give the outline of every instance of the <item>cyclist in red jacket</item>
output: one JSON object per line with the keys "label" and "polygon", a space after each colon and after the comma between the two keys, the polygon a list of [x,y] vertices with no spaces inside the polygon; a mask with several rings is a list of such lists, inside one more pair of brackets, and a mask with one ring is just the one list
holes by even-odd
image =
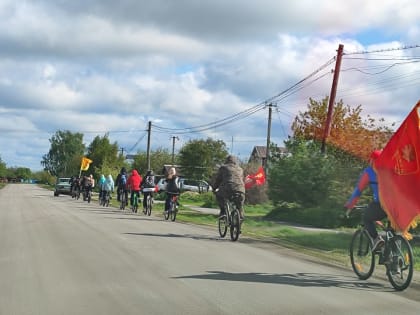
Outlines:
{"label": "cyclist in red jacket", "polygon": [[127,181],[127,186],[130,191],[131,191],[130,204],[132,206],[134,202],[134,194],[138,194],[137,195],[139,201],[140,195],[140,187],[142,182],[142,178],[138,171],[134,169],[129,177]]}

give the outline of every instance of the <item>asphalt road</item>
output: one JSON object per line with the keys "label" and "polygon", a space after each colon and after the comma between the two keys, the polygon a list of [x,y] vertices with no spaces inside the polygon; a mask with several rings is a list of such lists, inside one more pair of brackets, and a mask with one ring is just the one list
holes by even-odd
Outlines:
{"label": "asphalt road", "polygon": [[0,190],[0,315],[38,314],[42,315],[73,314],[299,314],[418,314],[420,310],[420,291],[412,287],[403,292],[395,292],[385,279],[373,278],[366,281],[358,280],[351,271],[327,265],[287,249],[242,238],[237,242],[218,238],[216,227],[212,229],[163,220],[160,214],[150,217],[99,206],[96,202],[90,204],[67,196],[54,197],[53,192],[28,184],[11,184]]}

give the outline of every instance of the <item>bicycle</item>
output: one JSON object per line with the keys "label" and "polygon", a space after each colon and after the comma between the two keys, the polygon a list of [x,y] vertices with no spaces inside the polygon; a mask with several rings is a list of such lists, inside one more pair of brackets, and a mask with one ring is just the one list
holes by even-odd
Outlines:
{"label": "bicycle", "polygon": [[110,202],[110,192],[108,191],[102,191],[101,201],[101,205],[105,207],[108,207]]}
{"label": "bicycle", "polygon": [[164,211],[164,216],[165,220],[168,220],[170,218],[173,223],[175,221],[178,209],[178,203],[179,193],[171,193],[170,196],[170,202],[169,209]]}
{"label": "bicycle", "polygon": [[135,192],[133,192],[131,209],[133,213],[137,213],[138,209],[139,192],[133,191]]}
{"label": "bicycle", "polygon": [[[413,275],[413,269],[414,265],[413,258],[413,252],[410,243],[401,235],[396,233],[388,220],[386,225],[379,221],[376,222],[381,229],[379,233],[384,239],[384,246],[372,252],[373,241],[363,224],[354,232],[350,245],[350,257],[352,268],[359,279],[366,280],[372,275],[375,267],[375,257],[378,256],[378,265],[385,265],[387,278],[393,287],[398,291],[404,290],[410,285]],[[357,206],[353,209],[360,210],[361,214],[367,209],[367,204],[362,206]]]}
{"label": "bicycle", "polygon": [[239,210],[236,205],[236,199],[240,197],[240,193],[234,193],[230,198],[225,200],[225,215],[219,216],[218,221],[218,225],[219,235],[223,238],[226,236],[227,230],[229,226],[230,232],[230,236],[232,241],[237,241],[241,232],[241,222],[239,212]]}
{"label": "bicycle", "polygon": [[120,210],[124,210],[127,203],[126,198],[126,194],[123,188],[121,188],[119,189],[120,201]]}
{"label": "bicycle", "polygon": [[90,186],[85,186],[84,191],[84,201],[87,201],[89,203],[91,202],[92,194],[92,187]]}
{"label": "bicycle", "polygon": [[153,205],[153,197],[152,192],[150,192],[143,190],[144,198],[146,198],[146,206],[144,210],[143,211],[144,214],[150,216],[151,214],[152,209]]}

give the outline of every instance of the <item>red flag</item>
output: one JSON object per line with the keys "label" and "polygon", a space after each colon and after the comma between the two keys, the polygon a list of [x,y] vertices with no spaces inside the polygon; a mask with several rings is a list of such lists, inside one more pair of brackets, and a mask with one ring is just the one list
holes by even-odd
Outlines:
{"label": "red flag", "polygon": [[410,228],[417,226],[416,222],[420,217],[420,111],[420,100],[389,141],[383,150],[382,154],[375,160],[374,167],[377,173],[380,199],[383,207],[387,214],[393,227],[407,235]]}
{"label": "red flag", "polygon": [[256,185],[259,186],[264,184],[266,180],[266,178],[264,170],[261,166],[256,173],[247,175],[245,179],[245,189],[249,189]]}

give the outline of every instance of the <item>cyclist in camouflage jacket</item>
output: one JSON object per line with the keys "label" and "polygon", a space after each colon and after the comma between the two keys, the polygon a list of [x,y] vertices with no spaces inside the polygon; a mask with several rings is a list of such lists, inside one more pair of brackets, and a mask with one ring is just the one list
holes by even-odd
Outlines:
{"label": "cyclist in camouflage jacket", "polygon": [[225,211],[225,200],[231,197],[235,192],[239,192],[241,197],[237,201],[237,206],[239,210],[241,218],[242,220],[244,217],[244,210],[245,190],[243,170],[236,162],[233,156],[229,155],[226,160],[224,165],[221,166],[218,171],[212,187],[215,192],[216,190],[216,198],[218,202],[219,206],[221,210],[220,215],[224,215]]}

